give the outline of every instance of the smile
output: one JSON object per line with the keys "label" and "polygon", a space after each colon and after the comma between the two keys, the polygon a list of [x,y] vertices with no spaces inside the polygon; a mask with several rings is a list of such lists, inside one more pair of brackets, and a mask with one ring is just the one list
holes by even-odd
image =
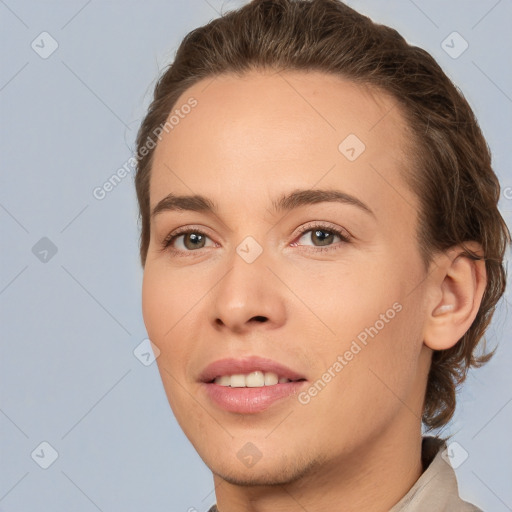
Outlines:
{"label": "smile", "polygon": [[298,393],[307,383],[306,378],[296,371],[273,360],[256,356],[237,359],[225,359],[219,360],[207,366],[199,377],[202,389],[209,402],[227,412],[243,414],[254,414],[265,410],[278,401],[284,407],[285,399]]}
{"label": "smile", "polygon": [[241,388],[245,387],[254,388],[266,386],[273,386],[279,383],[281,384],[291,382],[291,380],[283,376],[280,377],[277,373],[272,372],[254,371],[253,372],[246,374],[223,375],[215,378],[213,382],[221,386],[237,388]]}

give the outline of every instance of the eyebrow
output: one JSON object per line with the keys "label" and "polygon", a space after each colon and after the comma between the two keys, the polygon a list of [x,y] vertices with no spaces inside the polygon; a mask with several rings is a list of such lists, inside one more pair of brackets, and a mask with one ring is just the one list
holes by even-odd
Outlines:
{"label": "eyebrow", "polygon": [[[354,196],[338,190],[323,189],[307,189],[305,190],[297,190],[288,194],[284,194],[277,199],[272,201],[272,208],[275,213],[292,210],[303,206],[315,204],[323,202],[336,202],[354,206],[367,213],[375,217],[374,212],[364,203]],[[165,211],[193,211],[218,214],[218,207],[215,202],[206,197],[199,195],[178,196],[170,193],[157,203],[151,214],[151,218]]]}

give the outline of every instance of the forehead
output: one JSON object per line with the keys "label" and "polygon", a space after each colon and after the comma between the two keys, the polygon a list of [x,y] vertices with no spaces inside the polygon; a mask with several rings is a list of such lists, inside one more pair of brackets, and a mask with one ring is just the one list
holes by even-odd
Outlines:
{"label": "forehead", "polygon": [[[285,71],[252,71],[241,76],[227,75],[202,80],[184,92],[173,108],[174,122],[155,150],[150,188],[151,208],[171,190],[189,194],[200,193],[211,196],[220,204],[227,187],[237,187],[247,200],[263,189],[268,195],[270,189],[279,186],[283,189],[311,187],[318,183],[324,187],[341,185],[349,193],[362,194],[371,202],[381,196],[405,195],[414,201],[400,174],[407,167],[407,126],[395,99],[383,92],[339,77],[319,72]],[[193,100],[194,108],[182,108]],[[387,181],[389,190],[382,188]]]}

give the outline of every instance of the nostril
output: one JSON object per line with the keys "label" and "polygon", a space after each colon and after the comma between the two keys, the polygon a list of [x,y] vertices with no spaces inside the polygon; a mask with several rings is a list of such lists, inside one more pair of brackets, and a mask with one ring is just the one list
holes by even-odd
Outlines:
{"label": "nostril", "polygon": [[267,321],[267,318],[263,316],[257,316],[253,317],[253,319],[260,322],[264,322]]}

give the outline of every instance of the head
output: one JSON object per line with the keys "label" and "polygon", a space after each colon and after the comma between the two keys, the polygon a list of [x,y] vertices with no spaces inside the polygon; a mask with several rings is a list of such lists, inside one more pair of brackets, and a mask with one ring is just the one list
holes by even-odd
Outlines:
{"label": "head", "polygon": [[[428,53],[407,43],[394,29],[377,24],[336,0],[257,0],[189,33],[179,48],[174,61],[158,80],[153,101],[138,133],[136,187],[141,219],[140,258],[144,268],[143,315],[149,337],[162,353],[157,360],[169,401],[183,430],[212,470],[234,481],[246,482],[239,454],[252,448],[263,454],[260,481],[297,476],[337,456],[347,457],[385,432],[444,426],[454,414],[456,388],[463,382],[470,367],[483,364],[492,354],[475,355],[506,283],[502,257],[511,237],[497,207],[500,187],[492,168],[489,150],[469,104]],[[219,359],[258,355],[293,368],[305,381],[298,396],[252,415],[223,411],[210,401],[201,378],[205,366]]]}

